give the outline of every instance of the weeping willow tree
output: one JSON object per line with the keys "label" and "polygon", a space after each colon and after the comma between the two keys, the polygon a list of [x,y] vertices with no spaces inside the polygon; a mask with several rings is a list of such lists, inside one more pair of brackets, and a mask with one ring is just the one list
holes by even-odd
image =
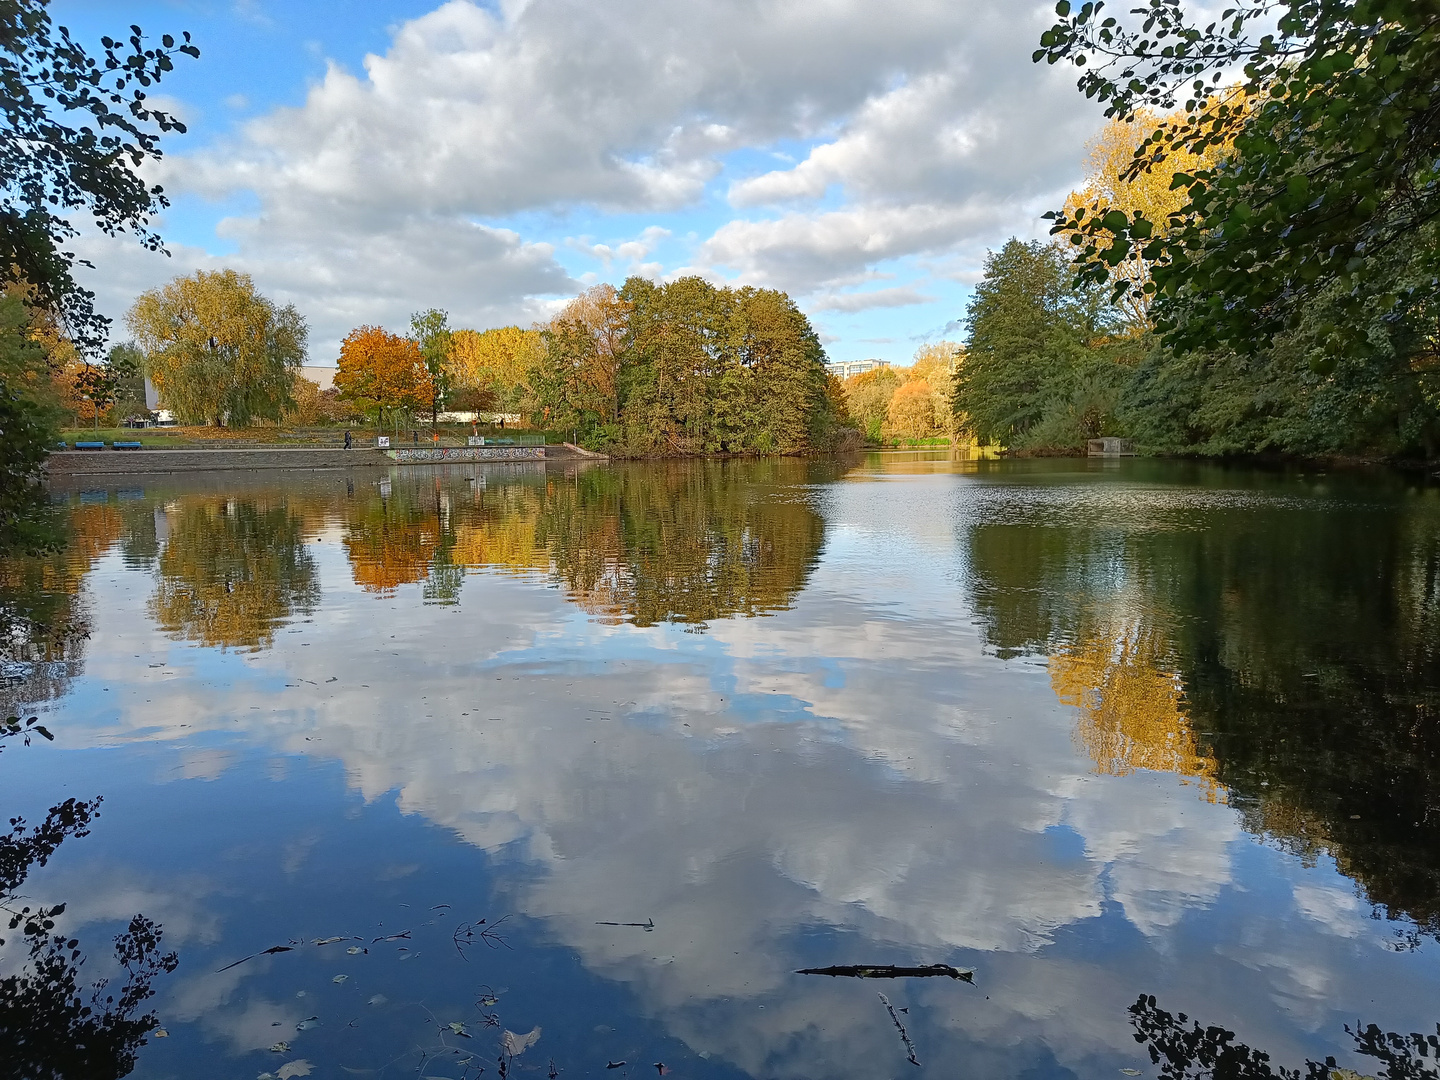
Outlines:
{"label": "weeping willow tree", "polygon": [[304,319],[291,304],[281,307],[259,293],[250,277],[229,269],[211,273],[200,271],[140,295],[126,316],[127,326],[146,353],[146,371],[164,403],[182,422],[245,425],[258,419],[277,420],[294,405],[295,379],[306,357],[308,330]]}

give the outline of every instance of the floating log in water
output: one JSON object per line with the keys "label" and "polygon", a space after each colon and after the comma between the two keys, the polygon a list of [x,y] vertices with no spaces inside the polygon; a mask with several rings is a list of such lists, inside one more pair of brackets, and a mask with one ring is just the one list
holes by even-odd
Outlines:
{"label": "floating log in water", "polygon": [[824,975],[833,977],[880,978],[933,977],[943,976],[973,984],[973,970],[960,970],[943,963],[923,966],[911,967],[891,965],[839,965],[820,968],[797,969],[797,974]]}

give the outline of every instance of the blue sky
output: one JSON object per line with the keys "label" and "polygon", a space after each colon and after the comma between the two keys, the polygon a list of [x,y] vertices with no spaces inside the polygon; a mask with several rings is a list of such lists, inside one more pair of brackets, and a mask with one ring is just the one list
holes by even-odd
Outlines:
{"label": "blue sky", "polygon": [[833,360],[874,356],[905,363],[920,343],[960,335],[958,322],[987,250],[1013,235],[1044,235],[1040,215],[1080,182],[1085,144],[1100,122],[1067,73],[1029,63],[1050,5],[974,0],[914,0],[899,6],[875,0],[689,0],[685,3],[574,0],[278,2],[267,0],[53,0],[52,15],[87,42],[138,23],[151,35],[189,29],[201,50],[159,88],[190,127],[151,171],[175,201],[161,224],[171,258],[148,255],[131,242],[86,238],[81,246],[98,268],[88,279],[106,312],[119,318],[138,292],[193,269],[232,266],[250,273],[265,293],[296,305],[310,320],[312,362],[332,362],[340,336],[361,322],[401,329],[413,309],[447,308],[455,325],[482,327],[543,320],[579,288],[636,273],[662,279],[685,273],[788,290],[816,324]]}

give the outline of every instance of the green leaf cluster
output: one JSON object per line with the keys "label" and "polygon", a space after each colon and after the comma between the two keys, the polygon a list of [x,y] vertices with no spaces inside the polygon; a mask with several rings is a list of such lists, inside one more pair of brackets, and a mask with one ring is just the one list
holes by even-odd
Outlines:
{"label": "green leaf cluster", "polygon": [[77,259],[64,248],[78,233],[67,214],[79,210],[103,233],[133,232],[151,251],[161,249],[160,237],[148,227],[152,215],[169,205],[160,185],[148,185],[136,170],[161,156],[159,141],[162,134],[185,131],[184,124],[152,101],[147,92],[171,71],[175,55],[199,56],[187,32],[179,43],[167,33],[153,48],[136,25],[124,40],[102,37],[100,53],[92,56],[65,28],[52,25],[46,0],[5,0],[0,5],[0,262],[8,281],[25,281],[35,290],[38,303],[60,314],[76,344],[84,351],[97,353],[105,340],[108,321],[93,310],[93,295],[74,281],[71,270]]}
{"label": "green leaf cluster", "polygon": [[[1440,0],[1240,0],[1205,27],[1189,23],[1179,0],[1152,0],[1132,13],[1136,26],[1103,15],[1104,3],[1058,4],[1058,22],[1042,36],[1035,61],[1070,61],[1082,70],[1078,85],[1088,97],[1107,102],[1107,114],[1127,119],[1144,107],[1172,108],[1183,103],[1184,119],[1162,126],[1138,149],[1133,170],[1146,171],[1182,147],[1198,154],[1215,145],[1229,148],[1216,167],[1175,176],[1187,202],[1168,222],[1152,222],[1119,209],[1093,215],[1057,215],[1056,231],[1072,232],[1085,277],[1100,282],[1135,247],[1151,261],[1156,327],[1169,347],[1250,351],[1302,326],[1317,303],[1338,315],[1325,337],[1330,359],[1363,354],[1371,347],[1366,324],[1373,315],[1403,322],[1421,317],[1440,290],[1440,255],[1426,229],[1440,217]],[[1395,251],[1408,253],[1411,272],[1402,284],[1391,275]],[[1238,70],[1239,85],[1221,81]]]}

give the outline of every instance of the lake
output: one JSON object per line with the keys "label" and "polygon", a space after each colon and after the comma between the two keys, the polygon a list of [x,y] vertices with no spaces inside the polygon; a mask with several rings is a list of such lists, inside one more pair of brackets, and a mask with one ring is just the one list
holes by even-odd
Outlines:
{"label": "lake", "polygon": [[[7,562],[2,589],[11,624],[3,707],[54,734],[0,752],[0,808],[35,825],[67,798],[94,812],[18,885],[13,905],[68,905],[55,922],[78,987],[109,977],[96,1014],[114,1014],[68,1075],[168,1077],[704,1077],[1108,1077],[1158,1074],[1148,1052],[1198,1020],[1292,1068],[1327,1057],[1372,1076],[1383,1067],[1363,1027],[1424,1039],[1440,1016],[1440,490],[1396,473],[1284,472],[1147,460],[971,461],[916,451],[837,462],[770,461],[570,467],[531,465],[177,476],[54,489],[73,534],[63,554]],[[78,1019],[38,1007],[43,992],[0,982],[0,1032],[37,1061],[75,1061]],[[954,972],[865,979],[853,967],[939,965]],[[0,974],[16,974],[18,932]],[[111,954],[123,934],[130,976]]]}

